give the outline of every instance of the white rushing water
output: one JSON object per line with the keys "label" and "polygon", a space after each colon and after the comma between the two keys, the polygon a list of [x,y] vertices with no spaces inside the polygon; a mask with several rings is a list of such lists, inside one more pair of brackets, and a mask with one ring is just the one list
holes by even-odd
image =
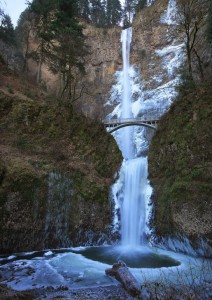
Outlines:
{"label": "white rushing water", "polygon": [[140,158],[128,160],[125,165],[125,174],[124,197],[121,211],[122,223],[122,244],[129,246],[137,246],[144,243],[145,237],[144,237],[146,209],[145,201],[147,185],[147,159],[146,157]]}
{"label": "white rushing water", "polygon": [[[122,85],[123,86],[122,93],[121,114],[121,118],[124,119],[133,117],[132,116],[131,101],[131,90],[129,72],[130,47],[132,35],[132,30],[133,29],[129,28],[127,29],[122,31],[121,39],[122,45],[123,68],[123,72]],[[121,137],[123,146],[122,149],[123,154],[124,158],[129,159],[134,157],[134,153],[132,141],[133,132],[131,127],[125,127],[121,132]]]}
{"label": "white rushing water", "polygon": [[[121,240],[123,246],[138,246],[144,243],[146,226],[146,203],[148,186],[147,173],[147,157],[136,158],[136,148],[134,142],[134,128],[129,126],[121,129],[119,131],[115,136],[125,159],[121,171],[121,186],[119,186],[119,194],[116,202],[118,201],[120,205],[121,217]],[[121,94],[120,116],[122,119],[127,118],[133,118],[133,111],[132,90],[134,86],[132,78],[132,69],[130,65],[130,46],[132,35],[132,29],[129,28],[122,31],[121,41],[122,45],[123,69],[121,79]],[[117,184],[113,190],[117,189]]]}

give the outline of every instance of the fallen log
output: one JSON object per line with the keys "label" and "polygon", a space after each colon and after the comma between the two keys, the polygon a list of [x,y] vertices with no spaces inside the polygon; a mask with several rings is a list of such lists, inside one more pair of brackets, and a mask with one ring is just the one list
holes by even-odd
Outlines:
{"label": "fallen log", "polygon": [[124,288],[131,296],[135,297],[139,297],[141,293],[141,290],[138,283],[134,277],[131,273],[126,265],[123,261],[117,261],[119,262],[112,265],[114,266],[110,269],[106,269],[105,271],[106,275],[112,276],[116,278],[122,284]]}

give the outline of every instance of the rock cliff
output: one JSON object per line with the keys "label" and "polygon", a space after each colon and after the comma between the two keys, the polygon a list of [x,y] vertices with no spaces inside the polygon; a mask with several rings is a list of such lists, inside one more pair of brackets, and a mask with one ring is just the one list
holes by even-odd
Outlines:
{"label": "rock cliff", "polygon": [[72,245],[100,244],[110,240],[110,228],[112,213],[109,198],[109,189],[122,158],[119,150],[114,140],[105,130],[103,125],[77,113],[71,114],[67,108],[57,104],[40,95],[39,90],[25,81],[20,81],[18,77],[11,72],[10,73],[2,66],[1,82],[0,93],[0,120],[1,127],[0,162],[0,252],[4,253],[20,251],[28,251],[49,248],[68,247]]}
{"label": "rock cliff", "polygon": [[[114,74],[121,66],[122,61],[121,56],[120,43],[121,27],[117,26],[109,28],[98,28],[91,24],[83,23],[84,27],[83,32],[86,38],[86,46],[87,44],[89,54],[86,56],[85,69],[86,74],[80,79],[81,83],[80,86],[85,86],[83,95],[74,107],[85,114],[84,115],[88,116],[94,119],[102,119],[106,114],[104,106],[105,100],[109,97],[109,93],[114,80]],[[41,69],[41,85],[51,94],[56,94],[57,96],[60,86],[60,78],[56,75],[50,72],[47,64],[43,63]],[[38,69],[38,64],[32,58],[28,58],[28,75],[32,80],[36,80]],[[29,45],[29,52],[35,51],[36,47],[36,39],[32,32]],[[23,44],[23,52],[25,46]],[[78,87],[79,91],[80,94],[80,87]]]}
{"label": "rock cliff", "polygon": [[211,142],[211,121],[212,107],[211,103],[212,97],[211,83],[202,85],[194,90],[182,95],[180,94],[168,113],[162,119],[157,131],[152,140],[149,153],[149,176],[154,188],[152,225],[155,230],[156,237],[156,241],[175,250],[207,256],[211,256],[212,239],[211,222],[211,181],[212,177],[211,160],[212,153]]}

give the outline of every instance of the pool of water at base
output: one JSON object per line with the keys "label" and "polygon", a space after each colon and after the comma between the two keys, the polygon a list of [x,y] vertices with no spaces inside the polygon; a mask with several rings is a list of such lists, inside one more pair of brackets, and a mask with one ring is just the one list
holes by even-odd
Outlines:
{"label": "pool of water at base", "polygon": [[148,280],[148,282],[156,282],[162,278],[171,283],[177,282],[178,278],[185,278],[188,284],[193,280],[195,275],[196,284],[202,284],[201,281],[204,276],[204,281],[210,282],[212,278],[212,260],[190,257],[186,255],[147,246],[139,247],[105,246],[99,247],[82,247],[63,249],[37,251],[25,253],[16,253],[12,255],[8,255],[0,256],[0,266],[1,282],[6,284],[16,290],[24,290],[51,286],[54,287],[65,286],[69,288],[76,288],[108,285],[117,283],[115,279],[105,275],[105,270],[111,268],[112,264],[120,260],[125,262],[134,276],[140,284]]}

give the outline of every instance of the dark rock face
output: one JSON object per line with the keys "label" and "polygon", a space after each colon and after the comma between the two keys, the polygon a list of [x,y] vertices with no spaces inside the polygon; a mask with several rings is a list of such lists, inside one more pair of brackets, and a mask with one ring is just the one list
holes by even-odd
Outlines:
{"label": "dark rock face", "polygon": [[156,133],[153,138],[149,153],[149,176],[155,191],[153,202],[154,209],[153,214],[152,225],[155,229],[155,233],[159,242],[163,244],[169,245],[169,238],[175,239],[176,249],[186,251],[186,244],[195,253],[202,255],[211,256],[212,237],[211,216],[211,203],[210,199],[211,191],[211,163],[212,151],[210,139],[211,139],[211,117],[212,109],[211,104],[212,96],[211,83],[202,85],[194,90],[178,97],[178,99],[171,108],[170,112],[164,116]]}
{"label": "dark rock face", "polygon": [[60,107],[60,113],[57,106],[48,106],[48,111],[40,100],[34,101],[15,95],[10,96],[0,93],[1,102],[0,113],[1,124],[5,124],[1,129],[0,160],[0,252],[4,253],[36,250],[49,248],[68,247],[75,245],[95,245],[110,241],[111,207],[109,196],[109,190],[114,174],[118,171],[122,158],[121,154],[112,136],[106,132],[103,125],[82,116],[77,113],[70,115],[66,108]]}
{"label": "dark rock face", "polygon": [[[26,182],[20,183],[14,188],[14,182],[9,181],[6,175],[4,182],[10,184],[6,187],[2,187],[4,192],[1,195],[1,206],[0,210],[1,218],[0,223],[1,227],[0,234],[0,249],[1,253],[27,251],[52,248],[76,246],[77,245],[97,245],[109,240],[109,230],[106,230],[111,222],[111,214],[109,201],[107,198],[107,186],[99,195],[101,202],[98,198],[90,199],[83,198],[80,192],[75,190],[72,178],[68,177],[61,173],[51,173],[42,178],[38,178],[36,183],[32,181],[27,187]],[[28,178],[32,174],[27,174]]]}

